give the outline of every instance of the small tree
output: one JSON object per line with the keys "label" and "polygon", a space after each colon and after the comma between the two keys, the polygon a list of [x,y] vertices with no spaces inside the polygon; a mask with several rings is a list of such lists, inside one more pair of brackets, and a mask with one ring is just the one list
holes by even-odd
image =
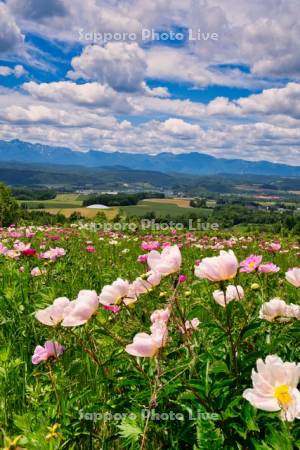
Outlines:
{"label": "small tree", "polygon": [[17,202],[11,194],[11,190],[6,186],[0,182],[0,226],[7,226],[15,222],[19,217],[20,210]]}

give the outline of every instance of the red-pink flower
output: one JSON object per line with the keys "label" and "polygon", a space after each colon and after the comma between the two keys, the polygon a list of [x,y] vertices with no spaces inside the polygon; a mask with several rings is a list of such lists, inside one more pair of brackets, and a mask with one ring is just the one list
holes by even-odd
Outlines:
{"label": "red-pink flower", "polygon": [[183,274],[180,274],[178,278],[178,282],[180,283],[184,283],[187,279],[187,276]]}
{"label": "red-pink flower", "polygon": [[96,248],[92,245],[87,245],[86,247],[86,251],[89,253],[94,253],[96,252]]}
{"label": "red-pink flower", "polygon": [[137,261],[143,264],[147,263],[148,254],[142,254],[138,256]]}
{"label": "red-pink flower", "polygon": [[20,252],[25,256],[35,256],[36,252],[36,250],[30,247],[28,248],[26,248]]}
{"label": "red-pink flower", "polygon": [[116,314],[120,312],[121,308],[119,306],[115,305],[102,305],[104,309],[109,311],[113,313],[114,314]]}
{"label": "red-pink flower", "polygon": [[155,250],[159,249],[160,245],[158,241],[148,241],[150,242],[143,241],[141,245],[142,250],[147,251]]}

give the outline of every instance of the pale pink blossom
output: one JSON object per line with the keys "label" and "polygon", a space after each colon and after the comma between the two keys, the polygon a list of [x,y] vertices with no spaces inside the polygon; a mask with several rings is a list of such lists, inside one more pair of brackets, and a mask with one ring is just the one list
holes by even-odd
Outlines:
{"label": "pale pink blossom", "polygon": [[204,278],[214,282],[229,280],[236,276],[239,264],[237,259],[233,251],[229,250],[228,252],[224,251],[220,251],[220,256],[208,257],[203,259],[200,264],[195,267],[195,275],[200,278]]}
{"label": "pale pink blossom", "polygon": [[49,306],[42,310],[38,310],[35,315],[35,318],[40,322],[45,325],[54,326],[60,323],[64,319],[65,311],[70,304],[70,300],[65,297],[60,297],[55,299],[52,305]]}
{"label": "pale pink blossom", "polygon": [[297,388],[300,374],[300,365],[293,362],[284,362],[276,355],[270,355],[266,357],[265,363],[262,359],[257,359],[257,373],[254,369],[252,372],[252,378],[253,388],[247,389],[243,392],[243,397],[251,403],[255,408],[270,412],[281,411],[281,420],[292,421],[296,418],[300,419],[300,393]]}
{"label": "pale pink blossom", "polygon": [[180,327],[180,330],[182,334],[186,334],[185,333],[197,330],[197,329],[201,322],[200,322],[198,318],[194,318],[191,320],[187,320],[184,325],[184,327]]}
{"label": "pale pink blossom", "polygon": [[99,300],[98,296],[96,292],[92,290],[81,290],[78,295],[76,300],[71,301],[64,311],[64,317],[61,325],[65,327],[69,327],[78,326],[85,324],[96,312],[98,308],[99,304]]}
{"label": "pale pink blossom", "polygon": [[32,364],[36,365],[40,363],[41,362],[46,361],[50,358],[55,358],[55,359],[62,354],[65,350],[65,348],[57,342],[47,341],[46,341],[44,345],[45,346],[37,346],[32,357]]}
{"label": "pale pink blossom", "polygon": [[41,269],[38,267],[34,267],[31,271],[31,276],[33,277],[37,277],[42,275],[46,273],[46,270],[45,269]]}
{"label": "pale pink blossom", "polygon": [[54,261],[58,258],[64,256],[65,256],[66,252],[63,248],[55,247],[57,248],[52,248],[45,252],[40,254],[40,258],[49,260]]}
{"label": "pale pink blossom", "polygon": [[280,271],[280,267],[277,266],[271,262],[267,262],[269,263],[266,263],[259,265],[258,270],[258,272],[265,273],[278,273],[276,272]]}
{"label": "pale pink blossom", "polygon": [[137,299],[135,295],[131,298],[129,297],[131,293],[130,290],[130,283],[126,280],[119,278],[110,285],[107,285],[103,287],[102,291],[99,297],[99,302],[104,305],[118,305],[122,303],[129,304],[135,302]]}
{"label": "pale pink blossom", "polygon": [[148,256],[147,262],[149,267],[152,271],[161,273],[164,276],[168,275],[175,272],[179,271],[181,264],[182,260],[181,253],[177,245],[169,246],[163,249],[161,253],[155,250],[151,251]]}
{"label": "pale pink blossom", "polygon": [[285,275],[286,280],[294,286],[296,287],[300,287],[300,268],[296,267],[288,270]]}
{"label": "pale pink blossom", "polygon": [[292,304],[288,304],[283,300],[279,298],[275,298],[267,302],[263,303],[260,309],[259,316],[262,319],[272,322],[276,321],[281,322],[288,322],[293,318],[300,319],[300,306]]}
{"label": "pale pink blossom", "polygon": [[272,242],[274,243],[270,243],[267,247],[267,250],[272,253],[278,252],[281,248],[281,244],[278,242]]}
{"label": "pale pink blossom", "polygon": [[234,300],[240,300],[244,298],[244,291],[242,287],[242,286],[229,285],[226,289],[226,294],[221,290],[215,290],[213,293],[213,297],[217,304],[218,303],[220,306],[225,307],[229,303]]}
{"label": "pale pink blossom", "polygon": [[166,323],[163,321],[155,321],[151,327],[151,334],[143,333],[138,333],[133,339],[133,343],[126,346],[125,351],[131,355],[139,357],[152,357],[156,355],[160,348],[166,345],[167,337],[168,332],[167,331]]}
{"label": "pale pink blossom", "polygon": [[0,244],[0,254],[5,255],[7,253],[8,249],[9,248],[5,247],[1,242]]}
{"label": "pale pink blossom", "polygon": [[157,321],[162,321],[166,322],[169,320],[170,314],[170,309],[168,308],[164,309],[155,310],[152,314],[151,313],[150,319],[152,323],[156,322]]}

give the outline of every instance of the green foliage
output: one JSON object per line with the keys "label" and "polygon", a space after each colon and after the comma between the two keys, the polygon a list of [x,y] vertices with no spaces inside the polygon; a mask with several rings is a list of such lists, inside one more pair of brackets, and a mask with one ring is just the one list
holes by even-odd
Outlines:
{"label": "green foliage", "polygon": [[0,184],[0,226],[7,226],[17,221],[20,212],[19,209],[18,204],[11,194],[11,190],[2,184]]}
{"label": "green foliage", "polygon": [[86,206],[94,204],[103,204],[107,206],[117,206],[136,205],[140,201],[147,198],[164,198],[164,195],[160,193],[151,193],[141,192],[139,193],[130,194],[128,193],[104,194],[100,194],[88,196],[87,198],[83,200],[83,206]]}

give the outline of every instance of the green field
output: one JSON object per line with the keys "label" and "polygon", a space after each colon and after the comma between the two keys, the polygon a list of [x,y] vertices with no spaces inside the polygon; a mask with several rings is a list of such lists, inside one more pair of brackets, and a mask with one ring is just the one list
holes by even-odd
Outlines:
{"label": "green field", "polygon": [[132,206],[126,206],[121,208],[121,211],[125,213],[129,217],[136,216],[141,217],[148,213],[152,212],[158,217],[164,217],[168,215],[172,217],[185,216],[190,216],[193,214],[199,215],[200,214],[207,217],[211,214],[211,210],[204,208],[190,208],[179,207],[178,205],[170,203],[165,203],[143,200],[138,205]]}
{"label": "green field", "polygon": [[26,205],[29,209],[32,208],[38,208],[41,204],[45,208],[53,208],[57,209],[66,208],[74,208],[82,206],[82,202],[79,198],[78,194],[67,193],[65,194],[58,194],[55,199],[49,200],[34,200],[24,201],[20,200],[19,202]]}

